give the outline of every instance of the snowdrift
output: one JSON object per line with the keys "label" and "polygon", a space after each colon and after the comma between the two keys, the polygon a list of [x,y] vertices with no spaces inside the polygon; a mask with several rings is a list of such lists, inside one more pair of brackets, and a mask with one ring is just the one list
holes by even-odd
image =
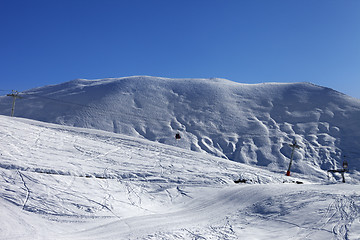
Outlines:
{"label": "snowdrift", "polygon": [[[222,79],[170,79],[154,77],[139,76],[113,79],[89,80],[80,79],[57,85],[47,86],[29,90],[20,94],[23,98],[16,101],[15,116],[71,126],[103,130],[142,138],[199,152],[206,152],[219,157],[242,163],[264,167],[273,171],[282,171],[287,168],[291,151],[289,145],[294,139],[302,148],[294,153],[293,172],[325,179],[328,169],[340,168],[345,155],[351,171],[356,177],[360,168],[358,157],[360,153],[360,142],[359,137],[360,101],[328,88],[314,85],[310,83],[295,83],[283,84],[277,83],[251,84],[241,84]],[[10,115],[12,101],[11,97],[3,96],[0,100],[0,114]],[[181,138],[178,142],[174,137],[176,133],[180,133]]]}

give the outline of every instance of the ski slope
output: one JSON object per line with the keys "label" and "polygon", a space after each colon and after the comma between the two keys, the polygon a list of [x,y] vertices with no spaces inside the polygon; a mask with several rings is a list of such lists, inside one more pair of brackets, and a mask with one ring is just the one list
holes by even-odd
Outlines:
{"label": "ski slope", "polygon": [[[360,131],[360,100],[352,98],[334,90],[309,83],[280,83],[242,84],[223,79],[174,79],[144,76],[90,80],[79,79],[56,85],[46,86],[28,90],[21,93],[22,98],[16,100],[15,116],[64,125],[102,130],[145,139],[203,153],[209,153],[215,156],[250,165],[264,167],[272,171],[278,171],[287,167],[291,151],[289,144],[296,140],[301,147],[294,155],[292,172],[323,179],[327,179],[327,170],[340,168],[346,155],[353,178],[359,179]],[[0,114],[10,115],[13,98],[3,95],[0,99]],[[173,141],[176,133],[181,135],[182,141]]]}
{"label": "ski slope", "polygon": [[[333,178],[325,179],[295,172],[291,177],[284,176],[285,170],[270,171],[265,167],[258,167],[232,161],[214,156],[208,153],[196,152],[181,148],[182,141],[173,140],[172,146],[134,137],[99,130],[79,128],[46,123],[27,119],[0,116],[1,159],[0,164],[0,239],[271,239],[360,239],[360,188],[352,174],[346,174],[348,181],[344,184]],[[233,183],[238,179],[246,179],[247,183],[237,184]],[[295,184],[300,181],[304,184]]]}

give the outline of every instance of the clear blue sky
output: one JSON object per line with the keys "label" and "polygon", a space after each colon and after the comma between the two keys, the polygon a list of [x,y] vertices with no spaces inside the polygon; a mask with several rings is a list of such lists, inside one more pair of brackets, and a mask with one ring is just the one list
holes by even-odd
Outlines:
{"label": "clear blue sky", "polygon": [[[0,90],[16,89],[20,91],[35,87],[59,83],[79,78],[90,79],[139,75],[182,78],[205,78],[218,77],[244,83],[279,82],[310,82],[331,88],[360,99],[360,0],[190,0],[0,0]],[[2,90],[1,95],[8,93]]]}

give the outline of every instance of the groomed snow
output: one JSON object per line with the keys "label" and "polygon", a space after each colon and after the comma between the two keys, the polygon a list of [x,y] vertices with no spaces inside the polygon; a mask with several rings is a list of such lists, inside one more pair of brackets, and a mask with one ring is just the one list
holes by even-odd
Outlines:
{"label": "groomed snow", "polygon": [[[360,187],[348,176],[349,182],[344,184],[333,179],[314,178],[299,174],[293,174],[297,177],[286,177],[281,169],[278,173],[209,155],[133,137],[97,130],[69,127],[24,119],[0,116],[1,159],[0,164],[0,239],[272,239],[360,239]],[[236,179],[246,179],[246,183],[234,184]],[[181,141],[174,141],[173,145],[182,145]]]}

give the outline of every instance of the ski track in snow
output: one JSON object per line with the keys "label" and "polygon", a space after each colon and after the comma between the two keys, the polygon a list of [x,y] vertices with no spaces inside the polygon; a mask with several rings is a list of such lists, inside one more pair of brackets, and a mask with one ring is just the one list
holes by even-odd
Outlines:
{"label": "ski track in snow", "polygon": [[[0,169],[0,217],[0,239],[270,239],[360,239],[360,198],[358,185],[325,183],[321,179],[315,182],[305,179],[287,177],[282,173],[276,173],[204,154],[121,135],[92,130],[65,127],[22,119],[0,116],[0,138],[2,139]],[[240,177],[249,180],[247,184],[234,184],[233,180]],[[305,184],[298,185],[293,183],[300,180]]]}
{"label": "ski track in snow", "polygon": [[24,179],[23,175],[18,169],[17,171],[21,179],[26,190],[26,197],[23,204],[22,209],[24,210],[26,206],[26,204],[29,198],[30,194],[30,190],[26,184],[26,183]]}

